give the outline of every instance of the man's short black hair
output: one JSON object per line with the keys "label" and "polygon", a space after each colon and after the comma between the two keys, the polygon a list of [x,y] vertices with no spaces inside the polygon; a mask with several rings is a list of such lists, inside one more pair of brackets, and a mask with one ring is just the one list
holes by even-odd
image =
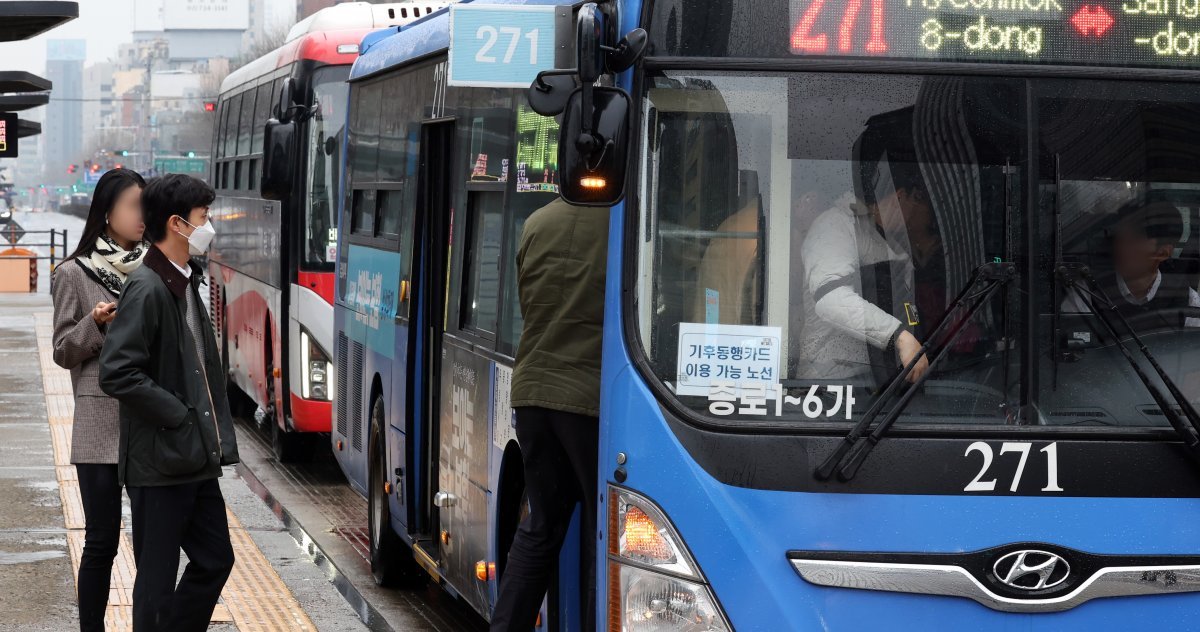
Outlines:
{"label": "man's short black hair", "polygon": [[1139,199],[1127,203],[1118,210],[1116,228],[1129,228],[1149,239],[1154,239],[1159,246],[1168,245],[1174,246],[1180,243],[1184,229],[1182,214],[1177,206],[1167,201],[1148,202]]}
{"label": "man's short black hair", "polygon": [[855,191],[859,200],[868,205],[876,204],[880,185],[885,173],[890,177],[893,191],[927,190],[912,137],[911,108],[896,112],[877,116],[869,120],[866,128],[853,145],[854,170],[853,174]]}
{"label": "man's short black hair", "polygon": [[215,198],[215,192],[207,183],[194,177],[181,174],[169,174],[151,180],[144,189],[142,195],[142,205],[145,228],[145,237],[152,242],[162,241],[166,236],[168,219],[176,214],[186,220],[193,208],[210,206]]}

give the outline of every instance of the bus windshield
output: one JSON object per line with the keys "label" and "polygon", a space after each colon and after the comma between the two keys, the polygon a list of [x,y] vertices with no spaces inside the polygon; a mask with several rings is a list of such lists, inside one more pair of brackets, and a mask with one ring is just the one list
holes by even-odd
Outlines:
{"label": "bus windshield", "polygon": [[[926,341],[943,317],[957,323],[954,299],[964,290],[967,303],[984,295],[972,274],[985,263],[1008,262],[1018,268],[1017,278],[991,294],[945,347],[945,351],[898,420],[902,424],[1163,426],[1166,418],[1117,345],[1124,340],[1139,363],[1146,360],[1129,341],[1127,322],[1188,399],[1200,399],[1200,98],[1180,85],[933,76],[668,71],[649,77],[644,97],[637,303],[638,333],[655,375],[669,395],[703,415],[739,423],[824,424],[858,420],[914,347]],[[1084,272],[1076,286],[1058,273],[1064,263]],[[1165,390],[1149,368],[1154,387]]]}
{"label": "bus windshield", "polygon": [[314,74],[313,89],[316,112],[309,124],[307,177],[308,189],[302,264],[307,270],[332,271],[336,260],[337,226],[336,217],[337,194],[340,182],[343,131],[348,95],[348,84],[345,83],[349,73],[349,66],[332,66],[318,69]]}

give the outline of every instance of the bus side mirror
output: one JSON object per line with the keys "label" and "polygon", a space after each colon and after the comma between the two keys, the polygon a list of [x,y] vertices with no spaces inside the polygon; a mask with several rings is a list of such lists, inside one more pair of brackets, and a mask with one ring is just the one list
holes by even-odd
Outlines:
{"label": "bus side mirror", "polygon": [[292,177],[290,170],[295,144],[295,124],[291,122],[281,122],[276,119],[270,119],[265,126],[262,171],[260,182],[260,194],[263,199],[281,201],[289,196]]}
{"label": "bus side mirror", "polygon": [[577,17],[577,70],[580,81],[585,84],[595,83],[602,73],[604,66],[604,48],[603,44],[604,26],[603,14],[595,3],[589,3],[582,6]]}
{"label": "bus side mirror", "polygon": [[629,147],[629,119],[631,103],[629,95],[621,89],[590,86],[573,91],[567,103],[559,138],[559,178],[562,198],[570,204],[582,206],[613,206],[623,198]]}

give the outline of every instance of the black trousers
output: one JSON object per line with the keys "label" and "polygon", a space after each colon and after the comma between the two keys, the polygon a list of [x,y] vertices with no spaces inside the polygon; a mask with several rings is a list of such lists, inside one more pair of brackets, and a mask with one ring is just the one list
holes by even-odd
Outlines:
{"label": "black trousers", "polygon": [[[234,563],[224,500],[217,479],[167,486],[127,488],[132,510],[132,540],[137,570],[133,593],[133,632],[204,632],[208,627],[213,611]],[[186,553],[189,561],[176,587],[180,548]]]}
{"label": "black trousers", "polygon": [[80,628],[81,632],[103,632],[113,563],[119,546],[122,503],[121,498],[121,486],[118,479],[118,466],[114,464],[75,464],[85,518],[85,539],[79,567],[77,583]]}
{"label": "black trousers", "polygon": [[492,632],[526,632],[534,628],[539,608],[547,591],[575,506],[582,502],[580,585],[584,619],[582,630],[589,632],[595,628],[595,575],[598,420],[592,417],[535,407],[516,407],[516,433],[522,452],[529,514],[517,530],[500,583],[499,593],[491,624]]}

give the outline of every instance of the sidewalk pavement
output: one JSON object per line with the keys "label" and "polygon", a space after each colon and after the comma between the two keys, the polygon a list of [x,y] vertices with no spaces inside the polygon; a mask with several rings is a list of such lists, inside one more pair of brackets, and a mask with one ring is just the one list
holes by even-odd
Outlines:
{"label": "sidewalk pavement", "polygon": [[[52,364],[50,298],[44,294],[0,294],[0,441],[0,632],[35,631],[60,632],[77,628],[74,577],[83,543],[83,515],[74,468],[68,463],[73,405],[69,373]],[[237,562],[209,628],[211,632],[242,632],[275,630],[337,632],[366,630],[355,613],[280,521],[236,474],[235,468],[226,468],[221,484],[229,510],[230,529]],[[126,522],[112,580],[107,629],[128,631],[134,570],[126,504]]]}

